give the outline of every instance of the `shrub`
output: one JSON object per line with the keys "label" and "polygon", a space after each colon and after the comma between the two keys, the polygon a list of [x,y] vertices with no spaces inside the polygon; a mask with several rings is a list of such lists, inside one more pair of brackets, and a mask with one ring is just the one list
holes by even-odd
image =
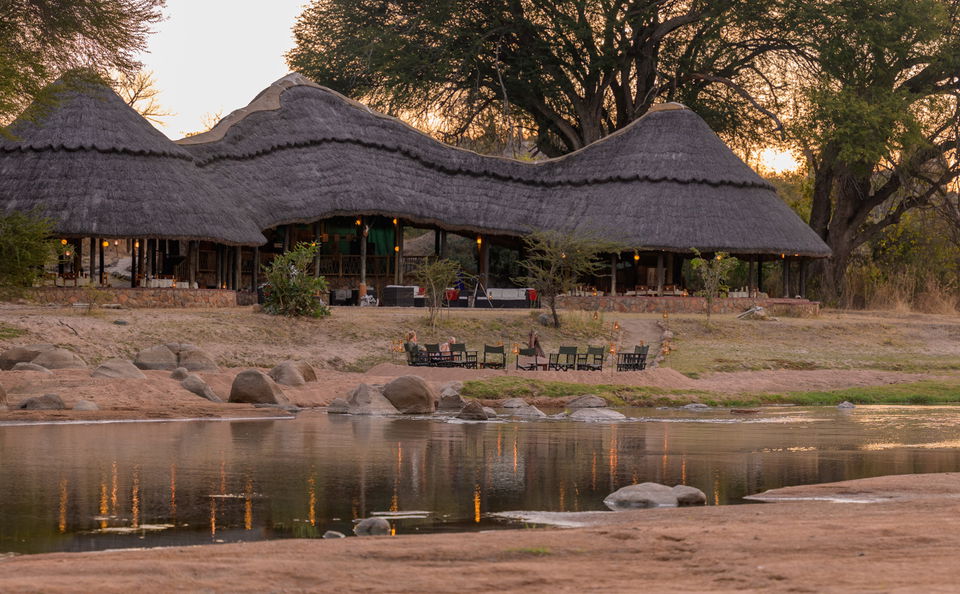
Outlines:
{"label": "shrub", "polygon": [[330,315],[330,311],[320,298],[328,289],[325,277],[313,277],[309,271],[318,250],[316,244],[300,243],[291,250],[275,258],[269,265],[264,267],[264,273],[267,283],[264,292],[264,312],[275,315],[322,317]]}
{"label": "shrub", "polygon": [[24,212],[15,211],[5,214],[0,214],[0,287],[32,287],[41,276],[45,265],[56,257],[59,243],[49,238],[53,232],[53,222],[36,211]]}

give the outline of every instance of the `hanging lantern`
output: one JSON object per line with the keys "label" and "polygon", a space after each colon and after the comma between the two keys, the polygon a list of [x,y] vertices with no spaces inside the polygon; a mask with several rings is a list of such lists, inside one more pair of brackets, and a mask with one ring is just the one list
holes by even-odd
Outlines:
{"label": "hanging lantern", "polygon": [[140,248],[140,244],[138,240],[134,242],[134,247],[135,249],[139,249]]}
{"label": "hanging lantern", "polygon": [[355,221],[355,223],[358,227],[359,226],[362,224],[362,220],[361,218],[357,218]]}
{"label": "hanging lantern", "polygon": [[482,241],[483,241],[481,236],[477,236],[476,243],[478,246],[478,247],[482,245]]}
{"label": "hanging lantern", "polygon": [[641,259],[640,258],[638,251],[635,250],[634,253],[633,258],[635,262],[637,262]]}
{"label": "hanging lantern", "polygon": [[68,240],[66,239],[60,239],[61,245],[66,245],[68,242]]}
{"label": "hanging lantern", "polygon": [[71,252],[69,251],[67,251],[63,254],[67,257],[69,257],[71,256]]}
{"label": "hanging lantern", "polygon": [[392,223],[393,221],[393,225],[398,225],[398,220],[397,218],[393,218]]}
{"label": "hanging lantern", "polygon": [[109,241],[105,240],[102,243],[102,247],[106,248],[107,247],[109,246]]}
{"label": "hanging lantern", "polygon": [[400,248],[399,245],[395,245],[394,247],[394,251],[398,253],[400,252]]}
{"label": "hanging lantern", "polygon": [[114,241],[114,245],[115,247],[119,245],[119,240],[115,239]]}

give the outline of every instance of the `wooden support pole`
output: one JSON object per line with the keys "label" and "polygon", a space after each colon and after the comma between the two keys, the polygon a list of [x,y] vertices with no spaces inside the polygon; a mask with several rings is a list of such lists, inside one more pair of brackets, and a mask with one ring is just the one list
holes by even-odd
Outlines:
{"label": "wooden support pole", "polygon": [[187,252],[188,288],[194,288],[197,276],[197,262],[198,242],[192,240],[187,243]]}
{"label": "wooden support pole", "polygon": [[806,299],[806,283],[807,263],[806,259],[801,259],[799,262],[799,293],[800,297]]}
{"label": "wooden support pole", "polygon": [[448,235],[446,230],[440,230],[440,249],[439,256],[442,258],[447,258],[447,245]]}
{"label": "wooden support pole", "polygon": [[99,273],[100,285],[106,285],[105,268],[105,253],[102,239],[98,239],[99,249]]}
{"label": "wooden support pole", "polygon": [[96,265],[97,241],[97,237],[91,237],[89,243],[89,268],[88,273],[89,283],[91,286],[95,285]]}
{"label": "wooden support pole", "polygon": [[490,249],[489,242],[485,237],[480,244],[480,260],[479,275],[485,291],[490,288],[490,277],[489,273],[490,269]]}
{"label": "wooden support pole", "polygon": [[752,297],[754,293],[754,283],[756,276],[755,270],[756,268],[756,261],[754,257],[749,260],[748,271],[748,296]]}
{"label": "wooden support pole", "polygon": [[235,246],[234,275],[234,290],[238,291],[243,289],[242,278],[242,254],[243,248],[239,245]]}
{"label": "wooden support pole", "polygon": [[659,252],[657,256],[656,278],[657,282],[657,295],[661,297],[663,293],[664,281],[664,256],[663,252]]}
{"label": "wooden support pole", "polygon": [[404,227],[402,221],[398,220],[396,228],[395,262],[395,284],[400,285],[403,283],[403,260],[404,238]]}
{"label": "wooden support pole", "polygon": [[366,286],[367,257],[367,229],[366,224],[362,217],[358,218],[361,222],[359,231],[360,249],[360,284]]}
{"label": "wooden support pole", "polygon": [[[320,276],[320,266],[319,247],[322,243],[322,234],[320,221],[313,224],[313,231],[314,241],[318,247],[318,252],[313,261],[314,274],[315,278]],[[254,248],[255,258],[258,254],[258,248]],[[255,270],[258,266],[258,260],[255,260],[254,265]],[[256,289],[256,281],[254,281],[254,289]],[[256,273],[254,273],[254,278],[256,278]]]}
{"label": "wooden support pole", "polygon": [[434,253],[435,257],[440,258],[441,256],[442,248],[441,231],[438,229],[434,229]]}
{"label": "wooden support pole", "polygon": [[782,295],[785,299],[790,297],[790,267],[789,260],[785,257],[781,259],[782,269],[782,284],[783,288]]}
{"label": "wooden support pole", "polygon": [[219,289],[224,288],[223,261],[223,246],[219,244],[215,245],[216,263],[216,288]]}
{"label": "wooden support pole", "polygon": [[756,258],[757,266],[756,275],[756,287],[758,298],[759,294],[763,292],[763,256],[758,254]]}
{"label": "wooden support pole", "polygon": [[611,256],[611,275],[610,296],[616,296],[617,292],[617,272],[618,254],[614,253]]}
{"label": "wooden support pole", "polygon": [[135,247],[136,243],[132,240],[130,241],[131,259],[131,269],[130,285],[132,289],[137,286],[136,280],[137,278],[137,251]]}
{"label": "wooden support pole", "polygon": [[[255,292],[258,289],[259,283],[259,275],[260,261],[259,246],[254,247],[253,253],[252,274],[252,287]],[[317,269],[317,276],[319,276],[318,271]]]}
{"label": "wooden support pole", "polygon": [[290,250],[292,246],[291,245],[292,238],[291,235],[291,225],[284,225],[283,228],[284,237],[283,238],[283,251],[284,253]]}
{"label": "wooden support pole", "polygon": [[82,237],[74,240],[74,270],[78,278],[82,275],[83,271],[82,261],[83,241]]}

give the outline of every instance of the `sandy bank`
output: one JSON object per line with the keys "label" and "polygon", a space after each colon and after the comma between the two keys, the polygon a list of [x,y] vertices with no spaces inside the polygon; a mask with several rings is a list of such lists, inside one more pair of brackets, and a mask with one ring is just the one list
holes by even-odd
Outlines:
{"label": "sandy bank", "polygon": [[151,591],[267,591],[504,592],[755,591],[759,592],[952,591],[956,588],[955,558],[960,535],[953,527],[960,508],[960,474],[898,476],[778,490],[782,493],[823,495],[867,491],[886,502],[869,504],[799,502],[719,507],[642,510],[609,516],[613,522],[584,528],[521,530],[466,534],[282,541],[77,554],[51,554],[0,558],[0,590],[7,592],[127,591],[147,589]]}

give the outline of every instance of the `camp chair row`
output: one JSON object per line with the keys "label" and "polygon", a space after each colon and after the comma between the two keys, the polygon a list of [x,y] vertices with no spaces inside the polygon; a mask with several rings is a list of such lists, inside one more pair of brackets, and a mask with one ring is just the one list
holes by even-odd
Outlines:
{"label": "camp chair row", "polygon": [[[535,348],[519,348],[516,365],[516,369],[532,371],[541,369],[565,371],[572,370],[581,370],[602,371],[606,350],[603,346],[591,346],[583,353],[578,352],[578,346],[560,346],[558,353],[549,353],[546,363],[541,363]],[[522,357],[528,358],[526,362],[521,362]]]}
{"label": "camp chair row", "polygon": [[[541,369],[561,371],[577,370],[602,371],[606,353],[605,346],[588,346],[586,352],[579,352],[577,346],[560,346],[557,353],[550,353],[545,364],[541,363],[535,348],[519,348],[516,364],[518,370],[534,371]],[[644,369],[646,365],[646,358],[650,346],[636,346],[634,352],[622,352],[617,355],[617,371],[639,371]],[[521,361],[525,357],[527,361]]]}
{"label": "camp chair row", "polygon": [[467,368],[483,368],[504,369],[506,362],[505,348],[501,345],[494,346],[484,345],[482,360],[478,358],[478,351],[467,351],[465,343],[452,343],[448,351],[440,351],[440,344],[424,344],[425,350],[419,352],[414,356],[408,354],[408,365],[415,366],[456,367]]}

